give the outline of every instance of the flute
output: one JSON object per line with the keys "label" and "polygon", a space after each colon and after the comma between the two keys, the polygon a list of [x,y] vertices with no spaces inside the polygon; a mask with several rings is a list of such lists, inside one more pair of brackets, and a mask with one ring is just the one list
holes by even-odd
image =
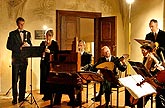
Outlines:
{"label": "flute", "polygon": [[45,50],[48,48],[49,42],[49,40],[46,40],[45,43],[45,49],[42,55],[42,60],[46,59],[45,58],[45,52],[46,54]]}

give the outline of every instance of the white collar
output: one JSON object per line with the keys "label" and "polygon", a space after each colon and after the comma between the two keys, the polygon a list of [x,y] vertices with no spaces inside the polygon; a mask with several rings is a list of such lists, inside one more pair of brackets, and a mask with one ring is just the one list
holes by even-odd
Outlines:
{"label": "white collar", "polygon": [[82,56],[85,51],[83,51],[82,50],[81,54]]}
{"label": "white collar", "polygon": [[111,61],[111,54],[110,57],[107,58],[107,57],[104,58],[108,59],[108,61]]}
{"label": "white collar", "polygon": [[18,29],[19,33],[20,31],[24,31],[24,29],[20,30],[22,29]]}
{"label": "white collar", "polygon": [[159,29],[155,32],[158,34],[159,30]]}
{"label": "white collar", "polygon": [[152,33],[155,34],[155,33],[158,34],[159,30],[159,29],[155,32]]}

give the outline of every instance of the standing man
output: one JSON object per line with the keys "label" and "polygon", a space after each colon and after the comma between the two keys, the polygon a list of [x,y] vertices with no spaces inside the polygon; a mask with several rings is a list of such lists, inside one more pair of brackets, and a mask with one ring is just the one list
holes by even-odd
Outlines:
{"label": "standing man", "polygon": [[[165,65],[165,59],[164,61],[165,53],[165,32],[159,29],[158,26],[158,21],[154,19],[151,19],[149,25],[149,26],[151,30],[151,32],[147,34],[145,38],[146,40],[150,40],[155,43],[156,41],[159,45],[157,51],[156,51],[158,55],[162,60],[163,64],[164,67]],[[163,108],[165,107],[164,102],[163,100],[163,104],[159,104],[162,103],[162,99],[160,98],[162,95],[164,99],[165,95],[165,90],[164,88],[160,90],[159,94],[156,95],[156,108]],[[160,53],[162,52],[163,54]]]}
{"label": "standing man", "polygon": [[86,45],[85,41],[81,40],[79,40],[78,47],[79,50],[81,54],[81,70],[85,70],[83,71],[89,70],[91,65],[90,66],[91,63],[92,55],[86,52],[85,49]]}
{"label": "standing man", "polygon": [[165,38],[165,32],[159,29],[158,26],[158,21],[154,19],[151,19],[149,23],[149,26],[151,30],[151,32],[146,35],[145,40],[150,40],[155,43],[156,42],[160,45],[157,47],[159,47],[157,51],[158,56],[160,56],[161,60],[162,58],[163,60],[162,55],[160,55],[161,50],[163,53],[163,57],[165,57],[165,40],[164,42]]}
{"label": "standing man", "polygon": [[24,29],[24,25],[25,21],[22,17],[18,17],[20,18],[17,18],[16,23],[18,28],[15,30],[10,32],[9,35],[7,42],[7,49],[11,50],[12,52],[12,93],[13,97],[12,104],[17,104],[17,87],[18,77],[19,79],[19,96],[18,101],[19,103],[23,101],[25,101],[25,97],[26,83],[26,73],[28,62],[27,58],[25,58],[21,55],[21,51],[23,47],[27,46],[31,46],[32,45],[31,40],[31,33],[25,30]]}

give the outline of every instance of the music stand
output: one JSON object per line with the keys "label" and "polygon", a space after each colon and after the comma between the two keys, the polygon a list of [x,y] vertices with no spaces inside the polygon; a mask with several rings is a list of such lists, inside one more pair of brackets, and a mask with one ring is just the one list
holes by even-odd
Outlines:
{"label": "music stand", "polygon": [[[152,75],[141,62],[128,61],[137,74],[139,74],[145,79],[147,77],[151,78],[152,76]],[[151,96],[151,105],[152,107],[153,99],[152,101],[153,96]],[[153,84],[152,82],[152,85],[149,81],[148,84],[149,82],[152,86]],[[139,83],[135,84],[138,85],[139,85]],[[144,100],[143,99],[143,101],[144,101]],[[144,106],[145,106],[145,105],[144,104]]]}
{"label": "music stand", "polygon": [[83,72],[79,71],[81,72],[77,72],[81,79],[88,81],[95,81],[99,82],[103,81],[103,79],[101,75],[95,72],[89,71],[81,71]]}
{"label": "music stand", "polygon": [[[103,81],[103,80],[102,76],[98,73],[90,71],[79,71],[81,72],[77,72],[80,77],[83,83],[83,80],[88,81],[86,82],[91,81],[99,82]],[[94,103],[92,103],[89,107],[93,104],[95,103],[96,91],[96,83],[94,83]],[[88,89],[88,88],[87,87],[87,89]]]}
{"label": "music stand", "polygon": [[154,44],[151,40],[147,40],[139,39],[133,39],[136,41],[140,44],[142,45],[147,44],[152,44],[150,45]]}
{"label": "music stand", "polygon": [[[39,107],[32,93],[32,57],[41,57],[43,50],[44,52],[44,47],[38,46],[32,46],[28,47],[23,47],[21,51],[21,56],[24,58],[31,58],[31,84],[30,85],[31,89],[29,95],[24,99],[26,100],[31,94],[31,101],[28,103],[33,104],[35,101],[35,103],[37,106],[39,108]],[[25,102],[24,100],[20,105],[19,107]],[[33,98],[34,102],[32,100]]]}
{"label": "music stand", "polygon": [[151,73],[149,72],[148,71],[144,65],[140,62],[128,61],[137,74],[139,74],[145,78],[146,77],[152,77]]}
{"label": "music stand", "polygon": [[103,75],[106,80],[110,82],[113,82],[115,84],[120,85],[117,78],[116,79],[115,75],[113,71],[114,67],[114,63],[112,62],[104,62],[100,64],[95,67],[100,70],[100,71]]}
{"label": "music stand", "polygon": [[114,62],[104,62],[96,66],[97,69],[100,69],[100,71],[103,75],[103,76],[107,81],[112,82],[113,86],[112,84],[112,88],[114,85],[116,89],[117,87],[117,108],[118,106],[118,98],[119,88],[120,84],[117,77],[115,75],[113,71],[114,69]]}

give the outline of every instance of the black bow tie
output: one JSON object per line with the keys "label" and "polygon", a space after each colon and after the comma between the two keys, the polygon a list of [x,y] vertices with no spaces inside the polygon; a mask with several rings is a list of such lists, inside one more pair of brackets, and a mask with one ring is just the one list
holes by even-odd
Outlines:
{"label": "black bow tie", "polygon": [[24,31],[20,31],[21,34],[21,32],[24,33]]}

